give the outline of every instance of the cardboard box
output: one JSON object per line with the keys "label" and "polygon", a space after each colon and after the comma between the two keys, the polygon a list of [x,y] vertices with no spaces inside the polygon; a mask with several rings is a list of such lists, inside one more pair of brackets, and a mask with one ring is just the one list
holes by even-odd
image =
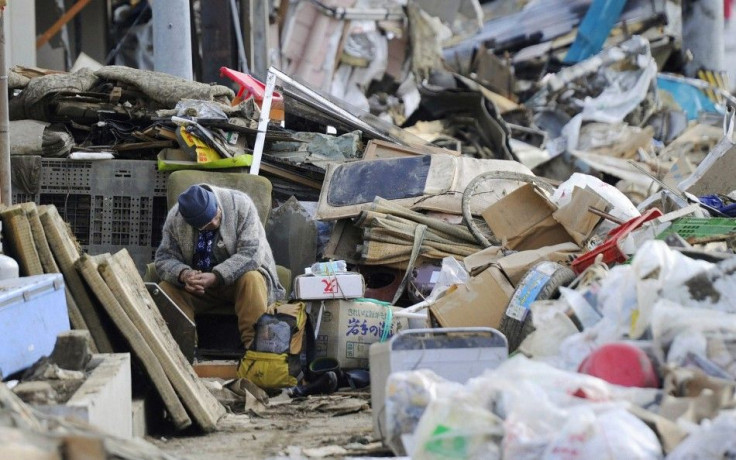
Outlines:
{"label": "cardboard box", "polygon": [[429,308],[430,316],[442,327],[470,327],[474,326],[498,328],[510,298],[514,292],[514,288],[503,273],[498,267],[492,266],[471,279],[464,285],[460,285],[449,289]]}
{"label": "cardboard box", "polygon": [[363,297],[365,292],[365,282],[363,276],[359,273],[349,273],[327,276],[301,275],[296,277],[294,287],[295,295],[296,299],[307,300],[344,299],[350,299]]}
{"label": "cardboard box", "polygon": [[602,218],[588,211],[591,207],[607,213],[611,206],[609,202],[595,192],[589,186],[584,189],[575,186],[573,190],[571,199],[569,203],[561,207],[553,213],[554,219],[561,224],[576,243],[581,246],[587,241]]}
{"label": "cardboard box", "polygon": [[[371,302],[359,302],[351,300],[331,300],[312,304],[312,311],[317,338],[316,343],[316,356],[324,356],[335,358],[342,368],[368,368],[369,352],[370,345],[380,341],[386,322],[388,308],[393,308],[393,312],[401,311],[399,307],[389,307]],[[388,338],[397,332],[408,328],[408,319],[393,316],[388,334]]]}
{"label": "cardboard box", "polygon": [[[678,184],[677,189],[699,196],[711,194],[727,194],[736,189],[736,143],[724,132],[724,137],[718,142],[698,165],[690,176]],[[733,127],[733,121],[731,121],[731,130]]]}
{"label": "cardboard box", "polygon": [[548,246],[538,249],[515,252],[505,257],[499,247],[490,247],[469,256],[463,260],[466,270],[472,272],[484,269],[491,265],[495,265],[501,269],[513,286],[516,286],[523,277],[533,266],[542,261],[550,261],[559,263],[568,266],[575,256],[579,255],[582,251],[576,244],[567,242],[552,246]]}
{"label": "cardboard box", "polygon": [[549,246],[536,250],[523,251],[514,253],[502,258],[497,261],[497,265],[502,271],[513,286],[517,286],[520,281],[533,266],[543,261],[549,261],[559,263],[568,267],[574,257],[580,254],[581,250],[573,243],[563,243],[555,246]]}
{"label": "cardboard box", "polygon": [[489,207],[481,213],[496,237],[500,240],[506,242],[505,246],[511,249],[521,250],[534,249],[566,242],[574,241],[563,226],[554,219],[553,213],[557,210],[557,206],[546,198],[543,191],[531,184],[526,184],[512,192]]}

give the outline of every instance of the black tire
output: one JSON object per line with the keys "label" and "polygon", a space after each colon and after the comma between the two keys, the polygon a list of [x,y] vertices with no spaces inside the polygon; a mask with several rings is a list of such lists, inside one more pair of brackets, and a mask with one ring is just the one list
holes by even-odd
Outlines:
{"label": "black tire", "polygon": [[507,338],[510,352],[515,351],[524,339],[535,330],[533,324],[529,305],[536,300],[545,300],[554,299],[559,296],[559,288],[570,284],[575,278],[575,273],[569,268],[554,262],[544,261],[536,264],[528,271],[518,284],[511,298],[501,321],[499,329]]}

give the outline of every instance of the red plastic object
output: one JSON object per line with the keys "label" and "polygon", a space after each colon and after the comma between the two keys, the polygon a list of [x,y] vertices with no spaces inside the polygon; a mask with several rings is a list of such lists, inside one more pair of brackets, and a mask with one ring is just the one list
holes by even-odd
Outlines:
{"label": "red plastic object", "polygon": [[[226,76],[241,86],[231,105],[236,105],[249,98],[253,97],[258,106],[261,107],[265,93],[265,84],[248,74],[243,73],[223,66],[220,69],[221,76]],[[284,119],[284,106],[283,97],[279,92],[275,91],[273,93],[270,117],[272,120],[281,121]]]}
{"label": "red plastic object", "polygon": [[625,343],[611,343],[603,345],[594,351],[580,364],[578,372],[600,378],[610,383],[626,387],[659,388],[659,379],[651,361],[644,351],[633,345]]}
{"label": "red plastic object", "polygon": [[603,254],[603,262],[609,265],[616,263],[626,262],[627,258],[619,246],[621,240],[632,231],[638,228],[648,221],[663,215],[659,209],[653,208],[636,218],[630,220],[609,232],[607,240],[602,244],[591,251],[576,258],[571,265],[572,270],[578,275],[594,262],[596,258],[599,254]]}

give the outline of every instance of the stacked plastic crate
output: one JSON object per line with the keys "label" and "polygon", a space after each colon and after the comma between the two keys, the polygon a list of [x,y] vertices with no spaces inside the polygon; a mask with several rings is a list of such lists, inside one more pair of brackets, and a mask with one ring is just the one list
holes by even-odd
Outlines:
{"label": "stacked plastic crate", "polygon": [[68,223],[83,249],[90,254],[113,253],[123,248],[128,250],[142,274],[147,263],[153,260],[153,255],[161,239],[161,231],[166,215],[166,173],[157,171],[155,161],[133,160],[77,161],[72,160],[44,158],[42,162],[39,191],[35,196],[13,191],[13,203],[33,201],[39,204],[53,204]]}

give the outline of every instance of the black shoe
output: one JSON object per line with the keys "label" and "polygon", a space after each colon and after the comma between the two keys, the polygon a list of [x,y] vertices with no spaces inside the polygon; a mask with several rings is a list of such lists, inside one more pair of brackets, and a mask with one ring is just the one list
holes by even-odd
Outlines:
{"label": "black shoe", "polygon": [[342,370],[338,376],[339,378],[339,388],[348,387],[352,389],[360,389],[368,387],[370,384],[370,375],[368,370],[360,369],[353,369],[349,370]]}
{"label": "black shoe", "polygon": [[325,395],[334,393],[338,388],[338,378],[336,373],[332,371],[329,371],[324,373],[315,380],[311,382],[297,385],[288,392],[289,396],[293,398],[298,397],[303,397],[311,395]]}

